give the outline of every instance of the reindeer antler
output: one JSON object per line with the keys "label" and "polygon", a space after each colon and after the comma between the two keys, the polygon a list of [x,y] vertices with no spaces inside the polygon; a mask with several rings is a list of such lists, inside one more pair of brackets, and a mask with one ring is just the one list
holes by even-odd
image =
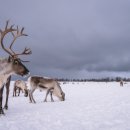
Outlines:
{"label": "reindeer antler", "polygon": [[0,29],[1,36],[0,41],[0,43],[4,51],[6,51],[9,55],[13,56],[13,54],[10,49],[5,48],[4,43],[3,45],[3,40],[6,35],[10,32],[16,31],[17,30],[12,27],[15,25],[10,25],[12,26],[8,27],[9,21],[9,19],[6,23],[5,29],[3,30]]}
{"label": "reindeer antler", "polygon": [[30,48],[26,48],[26,46],[24,50],[22,53],[15,54],[15,56],[22,55],[28,55],[32,54],[32,52]]}
{"label": "reindeer antler", "polygon": [[[12,28],[15,26],[13,25],[12,24],[9,28],[8,26],[9,22],[9,19],[6,23],[5,29],[4,30],[0,30],[1,35],[0,42],[2,47],[7,53],[13,57],[17,57],[19,55],[28,55],[32,53],[30,49],[26,48],[24,50],[22,53],[16,54],[12,49],[12,47],[17,38],[23,36],[28,36],[28,35],[23,33],[24,29],[24,28],[21,29],[21,31],[17,25],[17,28],[16,29]],[[3,40],[6,34],[9,34],[7,33],[11,33],[13,37],[13,39],[11,43],[9,48],[5,48],[4,43],[3,45]]]}
{"label": "reindeer antler", "polygon": [[11,43],[10,47],[9,47],[11,51],[15,54],[16,53],[12,50],[12,46],[18,37],[23,36],[28,36],[28,35],[23,33],[24,29],[23,27],[20,31],[18,26],[17,25],[16,33],[12,32],[11,33],[13,37],[13,41]]}

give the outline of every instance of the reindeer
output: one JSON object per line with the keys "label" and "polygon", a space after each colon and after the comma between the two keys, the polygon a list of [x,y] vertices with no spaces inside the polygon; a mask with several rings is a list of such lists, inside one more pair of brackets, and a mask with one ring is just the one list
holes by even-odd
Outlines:
{"label": "reindeer", "polygon": [[120,80],[120,86],[123,87],[124,83],[123,84],[123,80]]}
{"label": "reindeer", "polygon": [[22,91],[23,92],[25,97],[29,96],[28,95],[28,91],[27,86],[25,82],[21,80],[16,80],[14,84],[13,95],[14,96],[16,97],[17,95],[16,96],[18,90],[18,97],[20,95],[20,91]]}
{"label": "reindeer", "polygon": [[46,94],[44,101],[45,102],[47,102],[47,97],[50,92],[51,97],[51,101],[54,101],[52,97],[52,93],[53,94],[58,97],[60,101],[64,101],[65,99],[65,94],[62,90],[58,82],[55,80],[51,78],[42,77],[36,76],[31,76],[33,77],[29,77],[28,80],[28,86],[30,87],[29,94],[30,103],[36,103],[36,102],[33,97],[33,93],[38,87],[41,91],[42,88],[42,90],[46,90],[47,91]]}
{"label": "reindeer", "polygon": [[[19,27],[15,28],[14,28],[13,24],[12,26],[9,26],[9,21],[7,21],[6,24],[5,28],[2,30],[0,30],[0,43],[2,48],[5,52],[9,54],[9,57],[8,58],[0,59],[0,114],[4,114],[4,112],[2,106],[3,92],[4,86],[6,83],[8,90],[9,88],[10,80],[11,77],[10,76],[15,74],[18,75],[25,76],[29,74],[29,70],[24,66],[22,62],[25,62],[23,61],[17,56],[23,55],[27,55],[31,54],[31,50],[27,48],[25,48],[23,52],[19,53],[14,53],[16,52],[12,50],[12,47],[17,38],[21,37],[22,36],[27,36],[27,35],[23,33],[24,29],[25,28],[19,29]],[[10,45],[9,48],[6,48],[4,45],[4,39],[8,34],[12,34],[13,38],[13,40],[12,40]],[[9,90],[7,92],[6,100],[6,104],[7,106],[8,98]]]}

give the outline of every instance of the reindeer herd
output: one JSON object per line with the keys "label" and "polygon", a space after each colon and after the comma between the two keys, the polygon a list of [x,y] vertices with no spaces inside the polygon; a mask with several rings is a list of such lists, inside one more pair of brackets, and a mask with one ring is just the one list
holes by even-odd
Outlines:
{"label": "reindeer herd", "polygon": [[[6,88],[6,102],[4,108],[4,109],[8,109],[8,104],[9,90],[11,78],[12,74],[13,75],[27,76],[31,74],[30,73],[29,71],[23,63],[29,61],[24,61],[18,56],[25,55],[29,55],[32,53],[30,49],[29,48],[25,48],[21,53],[16,53],[12,48],[15,42],[18,38],[23,36],[27,36],[28,35],[24,33],[24,28],[20,29],[19,29],[18,25],[16,28],[14,25],[9,26],[9,21],[7,21],[4,30],[0,29],[0,43],[1,47],[9,56],[6,58],[0,59],[0,115],[3,115],[4,113],[3,106],[2,108],[3,95],[4,85]],[[47,97],[49,93],[51,97],[51,101],[54,101],[52,95],[54,95],[58,97],[60,101],[64,101],[65,99],[65,94],[62,90],[59,83],[54,79],[45,77],[37,76],[30,76],[26,82],[21,80],[19,80],[15,81],[14,86],[13,92],[13,96],[18,96],[20,95],[20,91],[22,91],[27,98],[28,95],[30,103],[36,103],[33,96],[34,91],[39,88],[40,90],[44,90],[46,91],[46,95],[44,101],[47,102]],[[4,43],[5,39],[8,35],[9,34],[11,34],[13,39],[12,40],[10,44],[9,48],[6,48]]]}

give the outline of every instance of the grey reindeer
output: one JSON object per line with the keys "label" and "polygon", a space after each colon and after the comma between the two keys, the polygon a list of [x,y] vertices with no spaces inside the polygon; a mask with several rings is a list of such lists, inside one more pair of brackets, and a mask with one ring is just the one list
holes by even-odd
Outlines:
{"label": "grey reindeer", "polygon": [[64,101],[65,99],[65,94],[62,90],[58,82],[55,80],[51,78],[43,77],[35,76],[31,76],[30,78],[29,76],[27,83],[29,89],[30,86],[29,95],[30,103],[36,103],[35,99],[34,101],[33,93],[35,90],[39,88],[41,90],[45,90],[47,91],[46,94],[44,101],[45,102],[47,102],[47,97],[50,92],[51,97],[51,101],[54,101],[52,95],[53,94],[57,97],[58,97],[60,101]]}
{"label": "grey reindeer", "polygon": [[[22,80],[16,80],[14,84],[14,89],[13,89],[13,97],[20,96],[20,91],[22,91],[24,93],[24,95],[26,97],[28,96],[28,89],[27,88],[26,82]],[[17,95],[17,94],[19,94]],[[17,93],[18,92],[18,93]]]}
{"label": "grey reindeer", "polygon": [[[2,109],[3,92],[4,86],[5,84],[8,89],[6,97],[6,104],[5,104],[6,106],[8,101],[9,87],[11,76],[12,75],[17,74],[15,75],[25,76],[29,74],[29,70],[26,68],[22,62],[25,62],[21,60],[18,56],[23,55],[27,55],[31,54],[31,50],[27,48],[26,48],[20,53],[15,53],[14,49],[13,51],[12,48],[12,47],[17,38],[21,37],[22,36],[27,36],[27,35],[23,33],[24,29],[25,28],[19,29],[18,25],[15,29],[13,25],[9,26],[9,21],[7,21],[6,24],[5,28],[2,30],[0,30],[0,43],[2,48],[5,52],[9,54],[9,58],[0,59],[0,114],[4,114],[3,107]],[[12,40],[10,45],[9,48],[7,48],[4,46],[4,42],[5,38],[8,34],[12,34],[13,39]]]}

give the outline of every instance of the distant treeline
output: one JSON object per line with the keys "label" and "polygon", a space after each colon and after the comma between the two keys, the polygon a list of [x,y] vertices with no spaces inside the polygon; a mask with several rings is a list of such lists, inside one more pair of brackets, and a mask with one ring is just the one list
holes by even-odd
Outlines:
{"label": "distant treeline", "polygon": [[58,81],[65,82],[114,82],[114,81],[118,82],[122,80],[125,82],[130,82],[130,78],[124,78],[120,77],[112,78],[106,77],[108,78],[104,78],[94,79],[96,78],[88,79],[69,79],[65,78],[67,79],[63,78],[57,79]]}

